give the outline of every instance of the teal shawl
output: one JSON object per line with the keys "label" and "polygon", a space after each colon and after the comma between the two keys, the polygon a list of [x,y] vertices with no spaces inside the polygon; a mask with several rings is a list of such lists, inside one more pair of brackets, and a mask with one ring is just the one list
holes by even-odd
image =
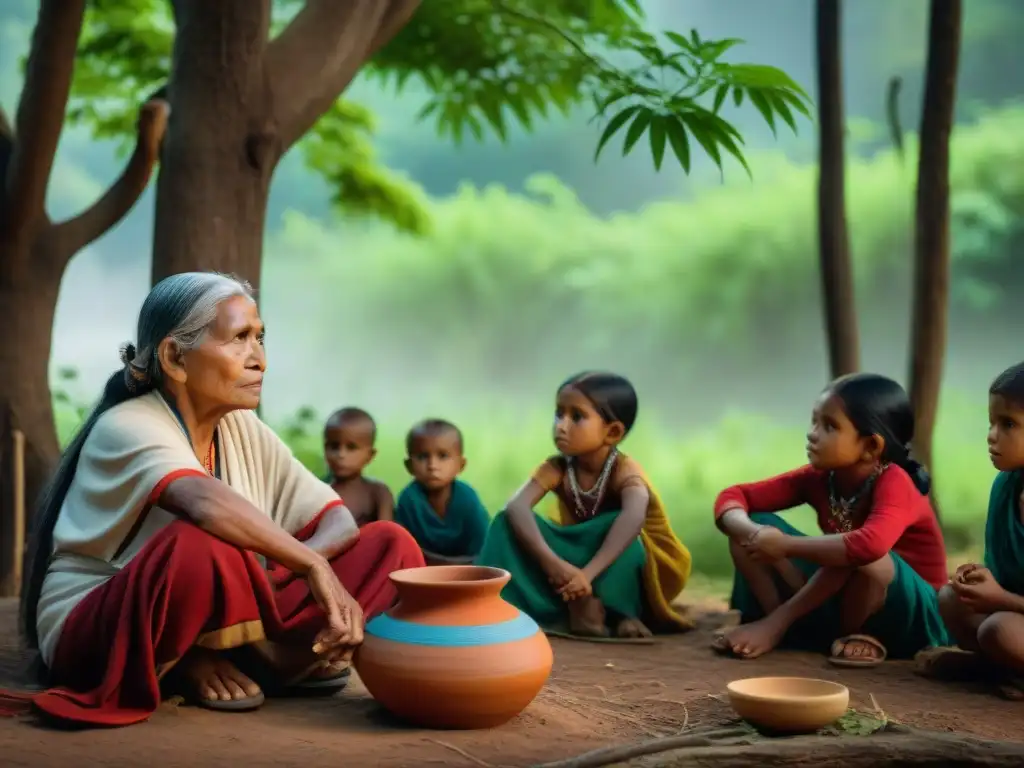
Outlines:
{"label": "teal shawl", "polygon": [[1008,591],[1020,595],[1024,595],[1024,525],[1021,521],[1019,511],[1019,500],[1022,487],[1022,471],[999,472],[992,486],[985,532],[985,550],[984,563],[1001,586]]}
{"label": "teal shawl", "polygon": [[395,521],[408,530],[423,550],[446,557],[475,556],[482,547],[491,518],[473,488],[465,483],[457,480],[453,483],[451,496],[444,517],[439,517],[430,504],[419,482],[413,481],[403,489],[398,498],[395,509]]}

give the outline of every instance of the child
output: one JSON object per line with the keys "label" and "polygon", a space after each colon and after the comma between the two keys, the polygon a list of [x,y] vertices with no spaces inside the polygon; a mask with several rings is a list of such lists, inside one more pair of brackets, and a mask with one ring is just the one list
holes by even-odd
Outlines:
{"label": "child", "polygon": [[1024,362],[1003,372],[990,386],[988,444],[991,461],[998,471],[991,490],[985,534],[984,564],[961,565],[953,578],[940,592],[940,608],[949,630],[961,648],[979,653],[1005,674],[1000,690],[1005,697],[1018,700],[1024,697],[1024,507],[1022,493],[1024,489]]}
{"label": "child", "polygon": [[[880,375],[864,373],[840,377],[825,390],[814,406],[807,442],[809,465],[764,481],[730,487],[719,495],[714,509],[717,526],[727,535],[736,570],[731,606],[740,610],[743,624],[715,638],[714,649],[750,660],[782,644],[809,650],[830,649],[830,662],[840,666],[876,666],[888,656],[908,658],[924,647],[942,645],[947,636],[939,614],[937,592],[948,579],[943,537],[928,498],[930,479],[922,466],[908,457],[915,419],[907,394],[899,384]],[[815,509],[823,536],[805,536],[773,513],[806,504]]]}
{"label": "child", "polygon": [[360,527],[377,520],[388,521],[393,519],[394,499],[389,489],[383,482],[364,477],[362,473],[376,455],[375,443],[376,427],[374,420],[365,410],[347,406],[335,412],[328,419],[324,428],[324,457],[329,470],[328,481],[343,500]]}
{"label": "child", "polygon": [[414,479],[399,495],[394,519],[409,531],[420,545],[428,565],[471,564],[482,545],[491,519],[473,488],[456,478],[466,466],[461,432],[454,424],[438,419],[428,419],[414,426],[406,436],[407,457],[404,465]]}
{"label": "child", "polygon": [[[683,590],[691,569],[690,554],[671,530],[660,499],[636,461],[619,452],[618,447],[635,423],[638,407],[636,392],[630,382],[616,374],[587,372],[569,378],[557,390],[553,438],[559,453],[541,464],[493,522],[478,563],[504,568],[513,574],[502,595],[549,630],[560,630],[567,621],[569,633],[586,636],[608,637],[610,625],[618,637],[634,638],[651,636],[644,619],[666,628],[690,629],[694,624],[671,607],[671,601]],[[533,508],[550,492],[559,500],[561,524],[555,524],[534,513]]]}

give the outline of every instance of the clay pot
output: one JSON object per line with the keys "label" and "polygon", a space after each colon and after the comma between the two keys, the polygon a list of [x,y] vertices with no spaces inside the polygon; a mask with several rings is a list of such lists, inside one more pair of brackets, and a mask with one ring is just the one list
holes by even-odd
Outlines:
{"label": "clay pot", "polygon": [[535,622],[499,596],[511,577],[502,569],[474,566],[431,566],[397,571],[389,575],[398,592],[398,603],[390,610],[366,623],[364,641],[354,657],[355,668],[372,697],[394,714],[417,725],[435,728],[472,729],[494,727],[511,719],[528,706],[542,688],[552,669],[553,657],[551,645]]}
{"label": "clay pot", "polygon": [[784,733],[811,733],[838,720],[848,710],[850,693],[847,687],[837,683],[817,679],[793,677],[762,677],[738,680],[728,684],[727,688],[731,706],[739,716],[756,726],[772,731]]}

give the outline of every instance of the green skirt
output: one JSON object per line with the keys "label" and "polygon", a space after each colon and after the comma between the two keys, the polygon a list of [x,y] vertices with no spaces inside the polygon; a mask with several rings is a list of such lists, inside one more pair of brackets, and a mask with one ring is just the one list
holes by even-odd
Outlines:
{"label": "green skirt", "polygon": [[[882,609],[868,619],[861,632],[876,638],[886,646],[890,658],[911,658],[919,651],[927,647],[949,645],[953,642],[940,616],[936,589],[927,582],[899,555],[890,552],[895,568],[895,576],[887,591],[886,601]],[[840,594],[794,623],[782,642],[781,647],[827,653],[833,641],[840,637]],[[763,618],[764,613],[742,575],[736,573],[730,604],[741,612],[743,624]],[[760,524],[770,525],[791,536],[805,535],[775,514],[757,513],[750,518]],[[792,562],[808,579],[820,568],[818,564],[794,558]],[[781,578],[776,577],[777,586],[784,595],[787,588]]]}
{"label": "green skirt", "polygon": [[[502,597],[528,615],[545,629],[564,630],[567,624],[567,605],[550,585],[542,569],[520,544],[508,520],[507,512],[502,511],[492,521],[483,546],[476,560],[477,564],[505,569],[511,573],[511,579],[502,592]],[[638,537],[593,583],[593,593],[604,605],[612,617],[640,618],[643,604],[643,575],[646,559],[646,553]],[[542,516],[535,515],[536,522],[547,545],[563,560],[579,568],[584,567],[599,549],[617,516],[617,512],[605,512],[588,521],[568,526],[557,525]]]}

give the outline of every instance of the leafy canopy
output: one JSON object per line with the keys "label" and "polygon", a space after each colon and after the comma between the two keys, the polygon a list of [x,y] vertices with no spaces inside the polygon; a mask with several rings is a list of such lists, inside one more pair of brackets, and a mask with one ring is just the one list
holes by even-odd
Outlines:
{"label": "leafy canopy", "polygon": [[[595,118],[606,122],[594,158],[623,130],[622,154],[629,154],[646,134],[655,169],[662,168],[667,147],[688,173],[695,144],[721,168],[723,155],[731,155],[747,168],[741,134],[719,112],[728,97],[738,106],[748,101],[774,130],[779,119],[796,131],[796,115],[809,116],[809,98],[803,89],[778,68],[763,65],[726,63],[722,57],[742,41],[734,39],[712,41],[668,31],[660,36],[647,32],[638,0],[548,0],[541,15],[534,0],[427,0],[405,28],[364,68],[364,75],[399,93],[412,82],[428,92],[427,102],[416,119],[433,121],[440,136],[459,143],[467,132],[480,141],[488,129],[504,141],[513,121],[528,130],[555,110],[567,115],[582,105],[591,104]],[[94,0],[90,5],[77,59],[69,118],[90,126],[98,139],[132,135],[138,104],[167,82],[175,30],[166,0]],[[339,98],[300,143],[307,166],[323,175],[336,190],[335,201],[346,213],[379,215],[410,231],[422,231],[427,222],[412,185],[378,164],[372,146],[374,118],[366,108]],[[273,29],[278,32],[303,4],[298,0],[275,0]]]}

